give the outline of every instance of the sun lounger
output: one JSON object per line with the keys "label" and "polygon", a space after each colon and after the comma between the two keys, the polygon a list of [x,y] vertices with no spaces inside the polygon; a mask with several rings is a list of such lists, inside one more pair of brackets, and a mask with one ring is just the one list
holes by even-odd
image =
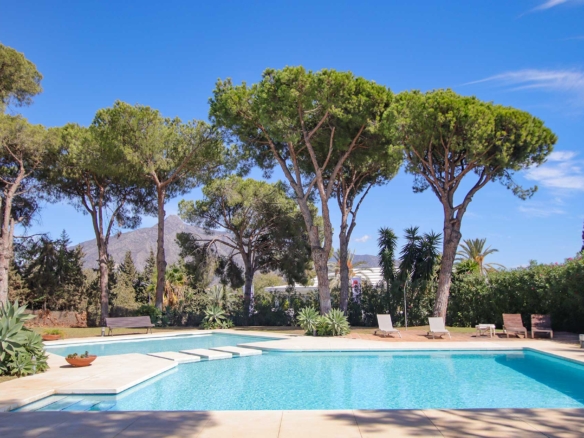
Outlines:
{"label": "sun lounger", "polygon": [[396,333],[401,337],[399,330],[395,329],[392,324],[391,315],[387,314],[378,314],[377,317],[379,327],[374,333],[380,332],[385,335]]}
{"label": "sun lounger", "polygon": [[531,334],[533,339],[536,332],[549,333],[551,339],[553,336],[553,331],[551,325],[551,319],[550,315],[543,315],[535,314],[531,316]]}
{"label": "sun lounger", "polygon": [[451,337],[449,331],[445,329],[444,319],[441,317],[428,317],[430,329],[428,332],[428,336],[432,335],[433,340],[436,335],[443,336],[447,333],[450,339]]}
{"label": "sun lounger", "polygon": [[520,314],[503,314],[503,328],[504,332],[509,339],[509,334],[516,334],[519,338],[519,334],[523,333],[524,337],[527,338],[527,331],[523,324]]}

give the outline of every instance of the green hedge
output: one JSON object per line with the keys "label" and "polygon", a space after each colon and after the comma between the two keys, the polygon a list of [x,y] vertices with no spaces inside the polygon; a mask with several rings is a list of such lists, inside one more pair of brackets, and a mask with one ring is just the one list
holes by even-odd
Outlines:
{"label": "green hedge", "polygon": [[447,324],[453,326],[473,326],[479,323],[494,323],[501,328],[503,313],[521,313],[524,325],[530,329],[530,314],[550,314],[554,330],[584,333],[584,260],[580,254],[577,258],[567,260],[562,264],[537,264],[533,261],[529,267],[490,273],[486,277],[478,274],[456,274],[453,278],[447,316]]}

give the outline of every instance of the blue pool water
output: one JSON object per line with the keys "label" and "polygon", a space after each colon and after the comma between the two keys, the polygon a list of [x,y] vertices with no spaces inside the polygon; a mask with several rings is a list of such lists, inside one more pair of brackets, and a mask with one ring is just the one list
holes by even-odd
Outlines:
{"label": "blue pool water", "polygon": [[542,354],[528,351],[508,352],[403,352],[381,353],[266,353],[260,356],[185,364],[116,396],[54,396],[37,403],[35,407],[45,410],[107,410],[122,411],[145,410],[284,410],[307,409],[380,409],[485,408],[584,408],[584,366]]}
{"label": "blue pool water", "polygon": [[64,346],[46,347],[46,351],[57,355],[64,356],[74,353],[83,353],[87,351],[91,354],[99,356],[117,355],[131,353],[140,353],[144,354],[168,351],[177,351],[198,348],[211,348],[225,346],[233,346],[244,343],[257,342],[268,340],[273,340],[273,338],[213,333],[205,335],[184,335],[160,338],[146,339],[145,338],[129,341],[113,341],[101,343],[95,343],[77,344]]}

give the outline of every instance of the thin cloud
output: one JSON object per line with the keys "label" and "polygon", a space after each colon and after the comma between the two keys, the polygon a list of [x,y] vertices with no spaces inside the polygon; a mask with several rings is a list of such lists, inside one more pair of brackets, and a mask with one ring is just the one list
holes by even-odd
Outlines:
{"label": "thin cloud", "polygon": [[539,167],[532,168],[526,171],[525,177],[529,180],[534,181],[544,187],[548,188],[569,190],[584,191],[584,162],[576,159],[576,153],[569,151],[557,151],[550,154],[548,162]]}
{"label": "thin cloud", "polygon": [[540,11],[547,10],[560,5],[563,4],[567,3],[571,0],[546,0],[545,2],[536,7],[531,10],[534,11]]}
{"label": "thin cloud", "polygon": [[367,241],[372,237],[368,235],[365,235],[359,238],[355,238],[354,241],[356,242],[363,243]]}
{"label": "thin cloud", "polygon": [[519,206],[519,211],[531,217],[548,217],[552,215],[565,214],[567,213],[563,210],[558,208],[551,208],[543,206],[544,207],[532,206]]}
{"label": "thin cloud", "polygon": [[568,161],[575,157],[577,155],[575,152],[571,151],[553,151],[547,158],[548,161]]}
{"label": "thin cloud", "polygon": [[507,72],[464,84],[465,85],[470,85],[490,82],[499,84],[508,87],[512,90],[541,90],[551,92],[556,92],[569,93],[573,99],[575,95],[577,101],[580,105],[584,104],[584,72],[576,70],[551,70],[525,69],[516,71]]}
{"label": "thin cloud", "polygon": [[[541,12],[554,8],[558,6],[571,4],[572,5],[581,4],[584,0],[546,0],[534,8],[533,8],[525,13]],[[521,14],[524,15],[526,14]]]}

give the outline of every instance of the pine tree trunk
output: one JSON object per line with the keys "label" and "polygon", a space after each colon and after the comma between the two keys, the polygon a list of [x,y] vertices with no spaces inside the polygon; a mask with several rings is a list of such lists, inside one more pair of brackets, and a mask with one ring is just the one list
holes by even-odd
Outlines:
{"label": "pine tree trunk", "polygon": [[437,293],[433,311],[433,316],[446,318],[446,314],[451,283],[452,273],[458,246],[462,236],[460,232],[460,220],[453,220],[453,211],[445,211],[445,218],[443,234],[443,250],[440,269]]}
{"label": "pine tree trunk", "polygon": [[4,203],[0,197],[0,210],[2,213],[2,224],[0,230],[0,305],[8,303],[8,290],[10,263],[13,256],[13,244],[15,221],[12,217],[12,203],[17,190],[21,183],[24,177],[24,170],[21,164],[18,175],[11,186],[4,192]]}
{"label": "pine tree trunk", "polygon": [[105,319],[109,314],[109,271],[108,262],[107,247],[105,240],[102,236],[98,236],[99,242],[98,250],[99,254],[99,269],[100,301],[101,305],[100,326],[105,328]]}
{"label": "pine tree trunk", "polygon": [[311,213],[306,200],[296,197],[297,201],[304,219],[305,225],[308,231],[309,242],[311,247],[311,256],[313,261],[318,283],[320,314],[327,314],[331,309],[331,303],[328,272],[328,262],[330,254],[330,249],[332,245],[332,229],[330,225],[330,220],[327,225],[328,214],[323,215],[324,228],[323,232],[324,236],[324,244],[322,246],[318,227],[314,225]]}
{"label": "pine tree trunk", "polygon": [[[10,262],[12,258],[12,247],[11,242],[12,234],[12,230],[14,226],[13,221],[5,217],[3,221],[2,228],[0,235],[0,306],[8,303],[8,290],[9,274]],[[4,214],[6,217],[6,210],[4,210]]]}
{"label": "pine tree trunk", "polygon": [[158,196],[158,225],[157,248],[156,265],[157,271],[156,294],[156,302],[155,304],[158,309],[162,310],[165,285],[166,262],[164,244],[164,228],[165,212],[164,208],[165,196],[165,190],[162,188],[157,188]]}
{"label": "pine tree trunk", "polygon": [[318,282],[320,309],[321,314],[327,314],[332,308],[331,304],[328,273],[328,253],[319,247],[318,249],[313,248],[312,252],[312,256]]}
{"label": "pine tree trunk", "polygon": [[347,311],[350,291],[350,283],[348,261],[348,239],[346,235],[347,226],[346,222],[341,226],[341,230],[339,234],[339,260],[340,268],[339,266],[340,280],[340,308],[346,315]]}
{"label": "pine tree trunk", "polygon": [[252,267],[246,265],[245,270],[244,298],[243,317],[243,325],[247,327],[250,313],[251,295],[253,282],[254,273]]}

